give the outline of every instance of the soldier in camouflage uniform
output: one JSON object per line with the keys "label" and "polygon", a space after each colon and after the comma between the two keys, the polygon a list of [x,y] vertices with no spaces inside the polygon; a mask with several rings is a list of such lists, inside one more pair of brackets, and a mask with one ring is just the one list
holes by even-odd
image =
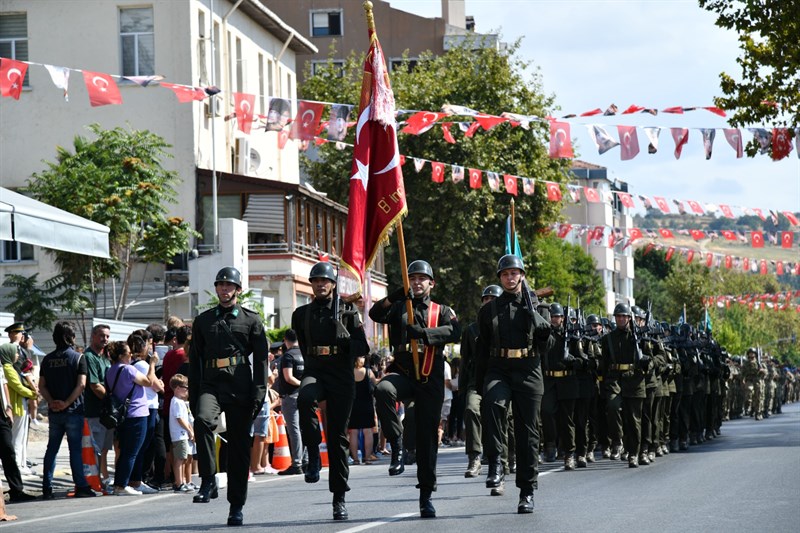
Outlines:
{"label": "soldier in camouflage uniform", "polygon": [[762,386],[760,365],[756,359],[757,353],[756,348],[750,348],[747,352],[747,358],[742,367],[742,375],[745,386],[745,416],[754,416],[756,420],[761,420],[762,404],[763,399],[762,394]]}
{"label": "soldier in camouflage uniform", "polygon": [[775,379],[776,371],[774,362],[771,357],[767,356],[766,369],[764,376],[764,391],[763,416],[765,418],[769,418],[771,413],[775,392]]}

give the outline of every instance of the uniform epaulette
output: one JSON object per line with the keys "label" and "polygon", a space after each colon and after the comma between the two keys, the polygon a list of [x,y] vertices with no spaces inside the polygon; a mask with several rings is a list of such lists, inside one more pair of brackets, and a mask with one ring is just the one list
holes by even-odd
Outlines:
{"label": "uniform epaulette", "polygon": [[258,312],[250,309],[246,307],[242,306],[241,308],[246,314],[250,314],[256,316],[258,316]]}

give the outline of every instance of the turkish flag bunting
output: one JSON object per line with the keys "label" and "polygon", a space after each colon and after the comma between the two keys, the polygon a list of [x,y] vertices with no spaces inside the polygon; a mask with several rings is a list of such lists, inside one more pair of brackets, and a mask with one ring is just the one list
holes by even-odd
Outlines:
{"label": "turkish flag bunting", "polygon": [[724,261],[725,266],[727,269],[731,269],[733,264],[733,261],[732,256],[728,255],[726,255]]}
{"label": "turkish flag bunting", "polygon": [[793,233],[788,231],[782,231],[781,234],[781,244],[782,248],[792,248],[793,244]]}
{"label": "turkish flag bunting", "polygon": [[636,113],[644,110],[645,108],[646,107],[634,105],[632,104],[625,110],[621,113],[622,115]]}
{"label": "turkish flag bunting", "polygon": [[472,138],[477,131],[480,127],[480,123],[478,122],[473,122],[465,132],[465,137],[470,138]]}
{"label": "turkish flag bunting", "polygon": [[604,234],[604,226],[596,226],[590,233],[587,237],[587,239],[594,240],[597,244],[601,244]]}
{"label": "turkish flag bunting", "polygon": [[739,129],[733,128],[727,128],[723,130],[726,139],[730,146],[735,150],[737,159],[743,157],[743,146],[741,133]]}
{"label": "turkish flag bunting", "polygon": [[566,237],[567,234],[571,231],[572,227],[572,225],[568,224],[561,224],[559,225],[558,234],[557,232],[558,237],[562,239]]}
{"label": "turkish flag bunting", "polygon": [[754,248],[763,248],[764,244],[763,231],[751,231],[751,246]]}
{"label": "turkish flag bunting", "polygon": [[628,126],[618,125],[617,127],[620,140],[621,150],[621,160],[626,161],[635,158],[639,151],[639,146],[636,126]]}
{"label": "turkish flag bunting", "polygon": [[749,271],[750,269],[750,267],[749,258],[746,257],[742,259],[742,269],[745,271]]}
{"label": "turkish flag bunting", "polygon": [[721,230],[721,232],[725,239],[735,241],[737,238],[735,232],[734,232],[730,230]]}
{"label": "turkish flag bunting", "polygon": [[631,195],[627,193],[622,192],[618,192],[617,194],[620,201],[625,207],[630,208],[634,208],[635,206],[634,201]]}
{"label": "turkish flag bunting", "polygon": [[288,141],[289,137],[289,132],[287,128],[284,128],[278,131],[277,143],[279,149],[283,149]]}
{"label": "turkish flag bunting", "polygon": [[517,196],[518,192],[518,186],[517,179],[514,175],[506,174],[504,176],[504,183],[506,191],[510,194]]}
{"label": "turkish flag bunting", "polygon": [[602,114],[604,112],[599,108],[595,108],[595,109],[582,113],[579,116],[581,117],[594,116]]}
{"label": "turkish flag bunting", "polygon": [[706,236],[704,232],[701,230],[694,229],[690,230],[691,237],[695,240],[701,240],[705,238]]}
{"label": "turkish flag bunting", "polygon": [[631,243],[638,239],[639,239],[643,238],[642,231],[638,228],[629,228],[628,233]]}
{"label": "turkish flag bunting", "polygon": [[160,85],[173,91],[177,97],[179,103],[186,103],[194,101],[202,101],[208,96],[203,88],[169,83],[161,81]]}
{"label": "turkish flag bunting", "polygon": [[477,189],[481,188],[482,182],[482,174],[481,170],[475,169],[469,169],[469,182],[470,188]]}
{"label": "turkish flag bunting", "polygon": [[[237,121],[238,129],[246,134],[250,133],[254,116],[253,112],[255,96],[251,94],[239,93],[233,93],[235,108],[235,113]],[[292,135],[296,126],[294,123],[288,137],[293,138],[299,138]],[[303,139],[306,140],[313,138],[313,130],[310,136]]]}
{"label": "turkish flag bunting", "polygon": [[760,262],[760,274],[765,275],[767,274],[767,263],[765,259],[761,259]]}
{"label": "turkish flag bunting", "polygon": [[110,75],[101,73],[97,73],[84,70],[82,72],[89,96],[91,106],[94,107],[106,105],[116,105],[122,103],[122,99],[116,83]]}
{"label": "turkish flag bunting", "polygon": [[29,64],[3,57],[0,61],[0,93],[4,97],[11,97],[18,100],[22,91],[24,79]]}
{"label": "turkish flag bunting", "polygon": [[735,217],[729,205],[720,204],[720,206],[719,207],[725,217],[729,218],[734,219]]}
{"label": "turkish flag bunting", "polygon": [[447,115],[444,113],[437,113],[426,111],[421,111],[409,117],[404,128],[399,132],[409,134],[418,135],[427,131],[442,117]]}
{"label": "turkish flag bunting", "polygon": [[550,121],[550,134],[549,157],[554,158],[566,158],[570,159],[574,157],[574,151],[571,143],[570,130],[570,124],[566,122]]}
{"label": "turkish flag bunting", "polygon": [[783,261],[778,261],[776,264],[776,275],[783,275],[784,273],[784,268]]}
{"label": "turkish flag bunting", "polygon": [[772,132],[772,153],[771,155],[772,159],[776,161],[784,158],[788,156],[792,150],[791,135],[788,129],[784,128],[774,128]]}
{"label": "turkish flag bunting", "polygon": [[547,193],[547,200],[557,202],[562,199],[562,192],[559,184],[552,182],[545,182],[546,189]]}
{"label": "turkish flag bunting", "polygon": [[671,246],[669,247],[668,247],[665,258],[667,262],[669,262],[673,255],[675,251],[675,247]]}
{"label": "turkish flag bunting", "polygon": [[695,253],[695,251],[690,249],[687,253],[687,263],[691,263],[694,257]]}
{"label": "turkish flag bunting", "polygon": [[450,128],[453,124],[450,122],[446,122],[441,124],[443,135],[445,141],[451,144],[456,144],[456,141],[453,136],[451,132]]}
{"label": "turkish flag bunting", "polygon": [[[309,140],[313,138],[319,125],[324,107],[323,103],[315,103],[299,100],[297,114],[291,126],[289,138],[304,140]],[[238,118],[239,105],[237,102],[237,120]]]}
{"label": "turkish flag bunting", "polygon": [[617,238],[615,232],[612,230],[609,236],[608,243],[608,248],[614,248],[614,247],[617,242]]}
{"label": "turkish flag bunting", "polygon": [[788,211],[782,211],[782,213],[789,221],[793,226],[797,226],[800,225],[800,221],[798,219],[792,212]]}
{"label": "turkish flag bunting", "polygon": [[662,112],[666,113],[677,114],[683,114],[685,109],[681,106],[675,106],[673,107],[669,107],[662,110]]}
{"label": "turkish flag bunting", "polygon": [[713,263],[713,255],[711,252],[707,252],[706,257],[706,266],[709,268],[711,268]]}
{"label": "turkish flag bunting", "polygon": [[407,212],[406,198],[395,127],[395,103],[382,49],[374,30],[369,30],[370,44],[364,63],[364,73],[356,132],[353,151],[353,161],[351,173],[347,225],[339,272],[339,293],[352,299],[362,293],[365,273],[372,265],[380,247],[388,242],[389,233]]}
{"label": "turkish flag bunting", "polygon": [[674,152],[676,160],[680,158],[683,147],[688,141],[689,134],[689,130],[685,128],[670,128],[672,136],[675,142],[675,150]]}
{"label": "turkish flag bunting", "polygon": [[535,183],[533,179],[529,178],[522,178],[523,186],[523,192],[527,195],[533,195],[535,192]]}
{"label": "turkish flag bunting", "polygon": [[656,197],[654,196],[653,198],[660,209],[663,213],[668,214],[670,213],[670,210],[669,205],[665,198],[661,197]]}
{"label": "turkish flag bunting", "polygon": [[601,202],[599,192],[597,189],[590,187],[586,186],[582,189],[584,190],[584,194],[588,202],[597,203]]}
{"label": "turkish flag bunting", "polygon": [[655,245],[654,243],[649,243],[646,247],[643,253],[643,255],[646,255],[651,252]]}
{"label": "turkish flag bunting", "polygon": [[760,208],[752,208],[753,212],[763,221],[766,221],[766,218]]}
{"label": "turkish flag bunting", "polygon": [[671,230],[666,228],[659,228],[658,231],[662,238],[674,238],[674,236]]}
{"label": "turkish flag bunting", "polygon": [[503,117],[490,115],[478,114],[475,115],[475,119],[485,131],[488,131],[500,123],[506,122],[510,119]]}
{"label": "turkish flag bunting", "polygon": [[432,170],[432,181],[436,183],[443,183],[445,178],[444,163],[438,162],[431,162]]}

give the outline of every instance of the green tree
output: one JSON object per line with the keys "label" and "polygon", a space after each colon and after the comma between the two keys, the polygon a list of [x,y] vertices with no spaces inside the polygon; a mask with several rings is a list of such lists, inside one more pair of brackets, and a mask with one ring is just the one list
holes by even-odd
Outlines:
{"label": "green tree", "polygon": [[[735,111],[728,121],[735,126],[769,123],[793,127],[800,123],[800,49],[797,45],[800,40],[800,11],[796,2],[781,0],[699,0],[700,7],[718,15],[716,26],[737,32],[741,54],[737,61],[741,69],[741,80],[736,80],[731,74],[720,73],[720,83],[723,96],[715,99],[716,105],[724,109]],[[754,156],[758,148],[755,140],[748,144],[747,155]]]}
{"label": "green tree", "polygon": [[[504,225],[509,212],[509,195],[491,192],[487,186],[471,191],[466,183],[432,183],[430,164],[417,174],[411,162],[411,157],[563,183],[567,181],[570,160],[549,159],[546,146],[550,130],[545,122],[533,121],[529,130],[503,123],[488,132],[479,132],[470,138],[461,134],[457,125],[452,127],[457,144],[449,144],[443,139],[439,126],[421,135],[399,135],[400,152],[409,157],[404,172],[409,215],[403,221],[408,260],[427,259],[434,267],[437,284],[434,290],[438,299],[451,305],[462,315],[469,317],[477,313],[480,290],[487,282],[495,282],[494,269],[497,260],[504,252]],[[526,64],[516,58],[517,44],[504,51],[486,49],[470,50],[468,45],[437,57],[423,55],[413,69],[395,69],[392,73],[392,84],[398,109],[437,110],[444,104],[456,104],[497,115],[505,111],[526,115],[546,116],[553,105],[552,97],[544,96],[539,75],[526,76]],[[320,101],[354,103],[359,101],[363,61],[352,54],[342,70],[331,63],[307,78],[301,90],[303,98]],[[319,147],[316,158],[303,158],[301,165],[316,188],[327,192],[332,199],[347,205],[352,150],[337,150],[333,142]],[[557,218],[561,205],[546,200],[544,194],[518,196],[516,203],[516,225],[523,251],[531,255],[540,232]],[[392,239],[385,255],[388,279],[395,285],[401,278],[396,240]],[[472,118],[453,116],[446,120],[456,122]],[[354,134],[351,130],[347,140],[351,143]]]}
{"label": "green tree", "polygon": [[97,123],[87,127],[96,137],[93,141],[80,136],[74,138],[74,151],[58,146],[55,162],[47,162],[48,170],[32,175],[28,188],[38,200],[110,227],[110,258],[106,259],[50,250],[66,282],[75,287],[88,286],[94,301],[102,283],[107,279],[120,280],[120,293],[114,291],[115,319],[123,319],[134,263],[165,263],[189,248],[189,237],[197,235],[182,218],[167,216],[167,205],[177,201],[175,187],[179,179],[177,173],[163,168],[162,161],[171,156],[168,149],[172,147],[156,134],[143,130],[116,128],[104,131]]}

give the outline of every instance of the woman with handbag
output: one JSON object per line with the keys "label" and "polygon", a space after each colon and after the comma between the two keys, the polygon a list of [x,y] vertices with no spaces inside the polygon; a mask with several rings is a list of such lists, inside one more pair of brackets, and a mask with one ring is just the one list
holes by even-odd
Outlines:
{"label": "woman with handbag", "polygon": [[117,429],[120,453],[117,458],[114,479],[114,495],[127,496],[137,496],[143,493],[128,485],[138,454],[145,442],[149,413],[144,387],[151,387],[158,382],[155,372],[157,354],[150,357],[147,375],[138,371],[131,363],[132,354],[128,344],[122,341],[108,343],[107,349],[112,365],[107,372],[106,385],[117,400],[124,402],[130,399],[125,418]]}

